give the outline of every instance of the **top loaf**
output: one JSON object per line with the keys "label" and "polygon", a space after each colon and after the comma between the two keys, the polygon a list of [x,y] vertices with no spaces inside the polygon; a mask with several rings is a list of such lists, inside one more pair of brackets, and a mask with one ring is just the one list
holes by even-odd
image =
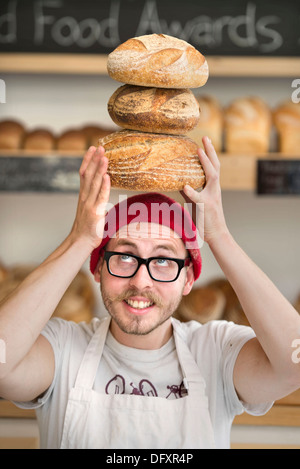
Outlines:
{"label": "top loaf", "polygon": [[197,88],[203,86],[207,82],[209,73],[207,61],[203,55],[192,46],[184,41],[167,35],[159,34],[151,34],[130,39],[116,48],[108,57],[107,67],[109,76],[119,82],[138,86],[164,88]]}

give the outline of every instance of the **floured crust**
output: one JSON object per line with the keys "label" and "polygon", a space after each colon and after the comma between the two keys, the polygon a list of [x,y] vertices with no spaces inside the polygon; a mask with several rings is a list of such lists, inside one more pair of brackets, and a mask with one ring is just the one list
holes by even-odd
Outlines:
{"label": "floured crust", "polygon": [[116,90],[108,102],[108,111],[113,121],[122,128],[147,132],[174,134],[185,134],[193,129],[197,124],[200,117],[199,104],[191,91],[187,89],[165,89],[141,87],[132,85],[124,85]]}
{"label": "floured crust", "polygon": [[172,191],[182,190],[187,183],[194,188],[202,188],[205,183],[205,175],[197,153],[198,145],[187,137],[138,132],[127,130],[116,132],[100,140],[99,144],[104,146],[109,163],[108,170],[111,180],[112,187],[119,189],[149,191],[155,190]]}
{"label": "floured crust", "polygon": [[149,87],[168,88],[195,88],[203,86],[207,81],[209,72],[208,65],[204,56],[192,46],[185,41],[169,36],[161,34],[153,34],[130,39],[122,44],[113,51],[108,57],[107,69],[110,76],[115,80],[123,83]]}

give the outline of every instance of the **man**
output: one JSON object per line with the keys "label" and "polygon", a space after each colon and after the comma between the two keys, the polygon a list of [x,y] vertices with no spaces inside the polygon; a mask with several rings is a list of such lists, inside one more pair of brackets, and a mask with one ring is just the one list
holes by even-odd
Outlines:
{"label": "man", "polygon": [[[293,343],[300,335],[300,319],[298,314],[272,283],[236,244],[226,225],[223,212],[219,179],[220,165],[212,143],[205,137],[203,150],[199,149],[199,157],[207,178],[206,187],[200,193],[186,186],[182,195],[198,209],[204,206],[204,239],[235,291],[252,328],[247,328],[222,321],[211,322],[203,326],[195,322],[183,324],[170,318],[182,296],[189,293],[201,270],[201,257],[195,238],[195,226],[184,210],[180,210],[184,224],[179,222],[177,210],[169,224],[140,206],[143,218],[137,218],[130,198],[128,210],[110,211],[105,219],[105,208],[109,199],[110,185],[104,148],[90,148],[84,158],[80,171],[81,182],[77,213],[70,235],[20,286],[0,307],[0,338],[6,343],[6,364],[0,364],[0,396],[19,403],[22,407],[37,408],[42,448],[227,448],[230,443],[230,426],[235,415],[245,410],[254,414],[261,414],[269,410],[273,402],[300,387],[300,365],[292,359]],[[79,325],[50,317],[68,286],[91,253],[91,267],[96,281],[100,283],[103,300],[109,314],[108,318]],[[144,196],[133,200],[150,208],[151,202]],[[114,223],[108,223],[112,213],[119,214]],[[159,196],[152,194],[153,202],[161,200]],[[194,217],[196,224],[202,217]]]}

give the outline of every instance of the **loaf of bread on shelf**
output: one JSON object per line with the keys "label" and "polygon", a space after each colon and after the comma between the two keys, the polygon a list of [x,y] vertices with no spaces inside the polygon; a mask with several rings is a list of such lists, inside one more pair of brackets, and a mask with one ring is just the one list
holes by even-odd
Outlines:
{"label": "loaf of bread on shelf", "polygon": [[194,287],[188,295],[183,297],[176,311],[175,316],[185,322],[186,321],[195,320],[201,323],[206,323],[209,321],[222,319],[225,305],[225,298],[223,294],[220,290],[210,287]]}
{"label": "loaf of bread on shelf", "polygon": [[187,135],[192,139],[200,146],[203,146],[202,139],[204,136],[208,136],[211,140],[213,144],[216,151],[221,153],[223,146],[223,128],[224,124],[223,111],[220,103],[215,97],[211,96],[196,96],[200,109],[200,115],[198,125]]}
{"label": "loaf of bread on shelf", "polygon": [[151,34],[130,39],[116,48],[108,57],[107,67],[109,75],[115,80],[123,83],[147,87],[170,88],[195,88],[203,86],[207,81],[209,73],[207,61],[203,55],[192,46],[184,41],[167,35],[159,34]]}
{"label": "loaf of bread on shelf", "polygon": [[22,147],[25,130],[24,126],[20,122],[13,120],[4,120],[0,122],[0,150],[18,150]]}
{"label": "loaf of bread on shelf", "polygon": [[112,187],[126,190],[145,191],[173,191],[182,190],[185,184],[189,184],[194,188],[201,188],[205,183],[205,175],[197,153],[197,144],[185,136],[174,136],[162,134],[147,133],[125,130],[107,136],[99,142],[105,148],[107,157],[109,161],[108,170],[111,179]]}
{"label": "loaf of bread on shelf", "polygon": [[249,323],[238,298],[234,290],[228,280],[224,278],[216,278],[207,283],[207,287],[211,288],[216,289],[222,292],[225,298],[224,313],[222,319],[233,322],[240,325],[245,325],[249,326]]}
{"label": "loaf of bread on shelf", "polygon": [[83,134],[85,135],[87,148],[91,146],[95,146],[97,147],[99,140],[100,139],[112,133],[119,129],[107,129],[103,127],[91,124],[92,125],[87,125],[80,129]]}
{"label": "loaf of bread on shelf", "polygon": [[87,148],[87,140],[85,134],[80,130],[75,129],[71,129],[64,132],[58,137],[57,142],[57,150],[62,151],[71,151],[69,152],[76,151],[85,152]]}
{"label": "loaf of bread on shelf", "polygon": [[258,97],[250,97],[236,98],[228,107],[225,111],[225,151],[229,153],[250,154],[260,154],[269,152],[272,121],[270,109],[262,99]]}
{"label": "loaf of bread on shelf", "polygon": [[171,89],[153,88],[130,85],[124,85],[116,90],[108,102],[108,112],[113,121],[118,125],[126,129],[136,130],[144,132],[148,132],[170,134],[186,134],[196,126],[200,118],[199,106],[191,90],[187,89]]}
{"label": "loaf of bread on shelf", "polygon": [[280,104],[273,112],[273,119],[274,123],[279,139],[279,151],[288,155],[300,155],[300,103],[294,103],[290,100]]}
{"label": "loaf of bread on shelf", "polygon": [[23,149],[27,150],[31,150],[45,152],[50,152],[54,150],[56,145],[56,139],[53,133],[46,129],[35,129],[26,133],[24,139]]}

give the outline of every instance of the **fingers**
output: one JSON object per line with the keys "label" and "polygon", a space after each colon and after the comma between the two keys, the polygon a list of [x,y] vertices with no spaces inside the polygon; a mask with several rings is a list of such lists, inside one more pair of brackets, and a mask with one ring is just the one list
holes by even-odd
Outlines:
{"label": "fingers", "polygon": [[108,162],[107,158],[104,155],[105,151],[103,147],[99,147],[96,149],[95,147],[91,147],[86,154],[80,169],[80,176],[81,194],[83,201],[90,197],[95,200],[98,195],[104,174],[107,172]]}
{"label": "fingers", "polygon": [[91,160],[96,150],[96,147],[92,146],[91,146],[86,153],[84,157],[80,168],[79,171],[80,176],[83,176],[87,167]]}
{"label": "fingers", "polygon": [[217,154],[213,145],[210,139],[207,136],[202,139],[206,155],[209,157],[211,163],[217,172],[218,171],[220,170],[220,163]]}

